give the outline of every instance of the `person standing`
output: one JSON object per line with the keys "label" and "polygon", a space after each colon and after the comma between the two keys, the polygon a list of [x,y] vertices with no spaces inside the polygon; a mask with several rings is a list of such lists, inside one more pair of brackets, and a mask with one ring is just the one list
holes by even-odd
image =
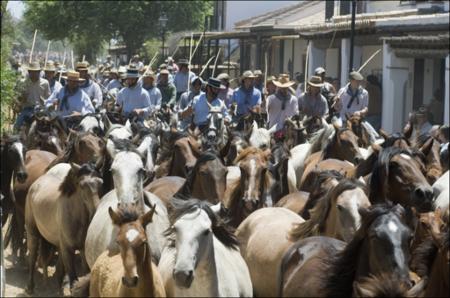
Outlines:
{"label": "person standing", "polygon": [[45,79],[40,77],[41,68],[39,62],[35,61],[30,64],[28,68],[28,76],[19,88],[22,91],[20,96],[18,104],[21,111],[18,116],[15,123],[14,128],[17,132],[23,126],[24,122],[30,120],[34,112],[35,107],[43,104],[46,99],[50,97],[51,93],[49,82]]}
{"label": "person standing", "polygon": [[152,108],[149,95],[147,91],[137,84],[138,78],[139,78],[138,69],[133,65],[127,69],[126,79],[127,81],[127,87],[126,87],[119,91],[116,104],[121,107],[122,113],[125,117],[129,117],[133,114],[137,116],[139,121],[143,121],[143,120],[148,114],[152,112]]}
{"label": "person standing", "polygon": [[100,108],[102,104],[103,100],[103,97],[101,89],[99,85],[91,79],[89,74],[88,71],[89,64],[86,60],[82,62],[77,62],[76,67],[76,71],[80,73],[80,78],[84,79],[84,83],[80,86],[83,91],[88,95],[91,100],[94,107],[96,108]]}
{"label": "person standing", "polygon": [[298,114],[298,101],[296,97],[292,95],[289,91],[289,87],[293,86],[296,82],[290,81],[288,77],[283,76],[276,80],[272,80],[273,84],[277,87],[277,91],[273,94],[268,96],[267,99],[266,109],[268,117],[268,127],[270,128],[276,125],[276,130],[275,137],[278,139],[282,138],[284,134],[283,129],[285,120],[290,117],[294,115]]}
{"label": "person standing", "polygon": [[312,76],[307,83],[307,91],[303,93],[300,97],[298,101],[298,106],[301,116],[312,117],[318,116],[322,118],[326,117],[329,111],[327,102],[325,98],[320,91],[323,86],[321,78],[317,76]]}
{"label": "person standing", "polygon": [[189,82],[190,82],[193,77],[195,77],[195,74],[189,70],[189,63],[187,59],[180,59],[178,63],[179,67],[179,71],[176,74],[173,81],[174,84],[177,92],[176,93],[176,102],[178,103],[179,99],[181,95],[182,94],[187,91]]}

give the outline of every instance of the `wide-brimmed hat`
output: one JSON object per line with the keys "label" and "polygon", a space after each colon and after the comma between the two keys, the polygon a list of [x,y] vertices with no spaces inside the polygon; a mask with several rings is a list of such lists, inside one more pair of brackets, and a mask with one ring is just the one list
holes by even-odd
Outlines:
{"label": "wide-brimmed hat", "polygon": [[267,77],[266,82],[272,82],[273,83],[276,79],[276,77],[272,75],[272,76]]}
{"label": "wide-brimmed hat", "polygon": [[39,62],[37,61],[33,61],[27,68],[28,71],[41,71],[41,67]]}
{"label": "wide-brimmed hat", "polygon": [[83,82],[86,80],[82,78],[80,78],[80,73],[76,71],[68,71],[66,76],[62,76],[62,78],[68,81],[72,81]]}
{"label": "wide-brimmed hat", "polygon": [[355,80],[360,81],[364,80],[364,78],[359,72],[355,71],[351,72],[350,71],[349,78]]}
{"label": "wide-brimmed hat", "polygon": [[109,70],[109,73],[112,74],[113,73],[118,75],[119,73],[118,69],[114,68],[113,68]]}
{"label": "wide-brimmed hat", "polygon": [[47,63],[44,68],[44,71],[49,72],[56,72],[56,68],[54,63],[52,62],[54,61],[51,61],[47,62]]}
{"label": "wide-brimmed hat", "polygon": [[218,75],[217,78],[219,80],[223,80],[228,82],[230,79],[229,75],[226,73],[222,73]]}
{"label": "wide-brimmed hat", "polygon": [[213,88],[221,89],[225,89],[226,88],[225,86],[221,84],[221,81],[215,78],[209,78],[207,84],[209,86]]}
{"label": "wide-brimmed hat", "polygon": [[194,76],[191,78],[190,84],[191,82],[191,85],[193,85],[198,81],[202,84],[203,84],[203,80],[200,78],[202,77]]}
{"label": "wide-brimmed hat", "polygon": [[261,70],[256,70],[252,73],[257,77],[258,76],[262,76],[263,74]]}
{"label": "wide-brimmed hat", "polygon": [[87,61],[83,61],[81,62],[77,62],[76,65],[75,69],[78,70],[88,70],[89,66],[89,63]]}
{"label": "wide-brimmed hat", "polygon": [[159,67],[160,71],[162,69],[167,69],[167,64],[164,63],[160,65]]}
{"label": "wide-brimmed hat", "polygon": [[415,111],[415,115],[418,116],[427,116],[428,114],[428,110],[426,106],[421,106]]}
{"label": "wide-brimmed hat", "polygon": [[281,88],[288,88],[294,85],[295,83],[295,82],[290,80],[289,76],[285,74],[280,74],[278,80],[273,80],[273,84],[278,87]]}
{"label": "wide-brimmed hat", "polygon": [[160,70],[160,75],[169,75],[170,73],[167,69],[164,69]]}
{"label": "wide-brimmed hat", "polygon": [[184,65],[189,65],[189,61],[186,59],[181,59],[178,61],[178,65],[181,65],[179,66]]}
{"label": "wide-brimmed hat", "polygon": [[154,79],[156,78],[156,74],[151,70],[146,71],[143,75],[143,78],[148,77],[150,77]]}
{"label": "wide-brimmed hat", "polygon": [[309,85],[313,87],[317,87],[319,88],[323,86],[322,80],[321,77],[317,76],[311,76],[308,82],[306,83]]}
{"label": "wide-brimmed hat", "polygon": [[139,78],[139,74],[138,70],[135,66],[131,65],[127,68],[126,75],[127,80],[129,78]]}
{"label": "wide-brimmed hat", "polygon": [[243,81],[243,80],[248,78],[253,79],[257,77],[253,74],[253,72],[249,70],[248,70],[244,72],[241,77],[241,81]]}
{"label": "wide-brimmed hat", "polygon": [[322,67],[317,67],[314,72],[316,76],[317,75],[321,75],[321,74],[326,72],[324,68]]}

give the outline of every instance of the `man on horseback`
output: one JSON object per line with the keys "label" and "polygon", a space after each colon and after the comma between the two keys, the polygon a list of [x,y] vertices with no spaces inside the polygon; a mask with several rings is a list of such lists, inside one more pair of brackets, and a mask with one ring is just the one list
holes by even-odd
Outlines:
{"label": "man on horseback", "polygon": [[301,116],[312,117],[318,116],[323,118],[327,115],[329,111],[327,101],[325,97],[321,93],[321,89],[323,85],[321,78],[318,76],[312,76],[307,83],[307,91],[303,93],[300,97],[298,101],[298,106]]}
{"label": "man on horseback", "polygon": [[325,82],[326,71],[323,67],[319,67],[315,69],[315,76],[319,76],[321,79],[322,83],[322,87],[320,88],[320,92],[327,101],[328,103],[328,108],[330,108],[333,102],[333,99],[336,94],[336,91],[333,85],[326,81]]}
{"label": "man on horseback", "polygon": [[277,80],[273,80],[273,84],[278,87],[276,93],[271,95],[267,98],[266,111],[267,109],[269,127],[276,125],[275,139],[282,139],[284,136],[284,123],[287,118],[299,113],[298,112],[298,101],[296,97],[292,95],[289,91],[289,87],[293,86],[295,82],[289,80],[289,78],[287,75],[283,75]]}
{"label": "man on horseback", "polygon": [[169,80],[170,72],[166,69],[162,69],[159,74],[159,80],[157,86],[159,89],[162,95],[162,104],[169,105],[175,105],[176,101],[176,92],[177,92],[176,88],[173,83],[172,84]]}
{"label": "man on horseback", "polygon": [[220,89],[225,87],[221,85],[220,81],[214,78],[209,78],[209,79],[206,85],[206,93],[200,94],[199,96],[195,97],[191,104],[183,111],[180,114],[181,118],[184,119],[191,117],[193,114],[193,120],[194,124],[202,130],[207,127],[208,121],[208,116],[211,107],[221,107],[222,114],[226,122],[230,122],[230,118],[228,114],[227,109],[223,101],[217,97]]}
{"label": "man on horseback", "polygon": [[[199,77],[193,77],[191,80],[191,87],[189,91],[182,94],[178,105],[178,109],[179,113],[181,113],[188,109],[195,97],[199,95],[204,94],[201,90],[203,83],[202,79]],[[190,125],[191,121],[190,117],[186,117],[180,120],[179,129],[184,130]]]}
{"label": "man on horseback", "polygon": [[80,78],[84,79],[84,83],[79,87],[88,95],[92,102],[92,105],[96,108],[100,108],[102,104],[103,100],[102,91],[100,87],[97,83],[92,80],[88,72],[89,63],[86,61],[82,61],[84,62],[77,62],[76,67],[76,71],[80,73]]}
{"label": "man on horseback", "polygon": [[23,91],[19,99],[19,104],[21,108],[21,111],[17,118],[14,129],[18,131],[23,125],[25,121],[30,121],[36,107],[43,104],[45,100],[50,96],[51,92],[50,88],[49,83],[46,79],[40,77],[40,73],[41,69],[39,62],[35,61],[30,64],[28,68],[28,77],[23,84]]}
{"label": "man on horseback", "polygon": [[349,116],[355,115],[364,117],[368,111],[368,92],[360,85],[364,79],[362,75],[358,72],[354,71],[350,73],[350,83],[345,86],[339,90],[336,101],[334,105],[335,110],[339,113],[339,119],[343,122],[346,118],[347,114]]}
{"label": "man on horseback", "polygon": [[189,70],[189,61],[186,59],[180,59],[178,63],[179,67],[179,71],[176,74],[173,82],[176,88],[176,102],[178,103],[180,97],[183,93],[187,91],[189,82],[191,81],[194,76],[195,78],[195,74]]}
{"label": "man on horseback", "polygon": [[122,114],[126,117],[132,116],[132,114],[136,115],[139,121],[143,121],[144,117],[146,117],[151,111],[151,106],[150,97],[147,91],[137,84],[138,79],[139,77],[138,70],[135,65],[131,65],[127,70],[126,78],[127,82],[127,87],[123,88],[118,94],[116,105],[121,106]]}
{"label": "man on horseback", "polygon": [[51,92],[51,93],[58,92],[62,87],[61,83],[57,81],[55,76],[56,70],[55,63],[54,65],[53,61],[48,61],[44,68],[44,77],[47,81],[48,80]]}
{"label": "man on horseback", "polygon": [[258,89],[254,87],[254,82],[255,76],[250,70],[246,70],[243,74],[241,78],[241,86],[234,91],[233,98],[233,106],[236,106],[235,120],[239,121],[238,122],[237,129],[242,130],[244,126],[244,117],[251,113],[260,113],[262,97],[261,99],[261,93]]}
{"label": "man on horseback", "polygon": [[161,94],[160,90],[156,87],[155,82],[156,76],[152,70],[148,70],[143,74],[142,79],[142,87],[148,92],[150,99],[151,105],[153,110],[159,110],[161,106],[162,95]]}

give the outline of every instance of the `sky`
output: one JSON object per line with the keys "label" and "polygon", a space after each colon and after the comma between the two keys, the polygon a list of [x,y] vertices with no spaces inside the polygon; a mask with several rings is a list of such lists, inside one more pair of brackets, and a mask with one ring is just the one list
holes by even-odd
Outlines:
{"label": "sky", "polygon": [[7,9],[9,10],[13,17],[17,18],[18,19],[22,17],[24,10],[24,5],[22,1],[13,1],[9,0],[7,4]]}

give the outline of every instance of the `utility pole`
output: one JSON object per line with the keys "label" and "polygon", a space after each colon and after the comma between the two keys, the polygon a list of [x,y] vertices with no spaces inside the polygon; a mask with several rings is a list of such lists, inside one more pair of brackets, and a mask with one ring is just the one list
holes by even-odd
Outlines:
{"label": "utility pole", "polygon": [[355,26],[356,6],[356,0],[352,0],[352,11],[351,26],[351,30],[350,49],[350,55],[349,68],[349,72],[353,71],[353,64],[354,48],[354,44]]}

